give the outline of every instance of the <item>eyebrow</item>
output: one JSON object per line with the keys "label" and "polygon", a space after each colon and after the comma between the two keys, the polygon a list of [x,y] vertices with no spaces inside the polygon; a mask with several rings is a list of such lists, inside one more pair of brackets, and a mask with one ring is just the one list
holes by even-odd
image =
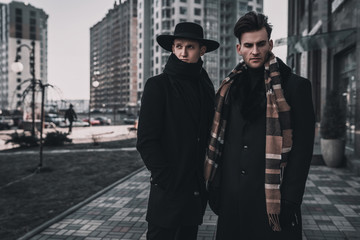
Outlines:
{"label": "eyebrow", "polygon": [[261,40],[263,41],[255,42],[256,43],[250,42],[245,42],[242,44],[246,45],[244,44],[252,45],[257,44],[258,45],[259,44],[266,43],[266,40]]}

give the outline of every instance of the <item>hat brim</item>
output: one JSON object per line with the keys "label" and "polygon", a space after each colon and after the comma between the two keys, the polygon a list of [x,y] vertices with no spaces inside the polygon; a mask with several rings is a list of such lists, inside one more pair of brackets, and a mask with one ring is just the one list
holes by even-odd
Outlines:
{"label": "hat brim", "polygon": [[156,39],[159,45],[166,50],[170,52],[172,52],[172,48],[173,42],[175,39],[188,39],[195,40],[200,42],[204,45],[206,46],[206,52],[210,52],[215,50],[221,45],[217,42],[212,40],[196,38],[185,36],[164,35],[163,35],[159,35]]}

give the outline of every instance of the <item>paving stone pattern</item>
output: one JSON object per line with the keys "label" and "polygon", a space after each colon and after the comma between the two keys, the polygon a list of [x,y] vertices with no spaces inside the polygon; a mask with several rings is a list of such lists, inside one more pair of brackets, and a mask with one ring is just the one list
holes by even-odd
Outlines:
{"label": "paving stone pattern", "polygon": [[[39,234],[32,238],[37,240],[56,239],[79,240],[113,240],[117,239],[130,240],[145,240],[147,224],[145,220],[147,201],[149,190],[149,174],[145,169],[130,178],[58,222],[52,225]],[[322,166],[312,166],[310,172],[306,187],[302,209],[303,219],[303,239],[308,240],[327,239],[331,240],[344,239],[360,239],[360,177],[356,176],[346,169],[333,169]],[[211,211],[207,209],[204,219],[204,224],[199,228],[198,240],[212,240],[215,233],[217,218]]]}

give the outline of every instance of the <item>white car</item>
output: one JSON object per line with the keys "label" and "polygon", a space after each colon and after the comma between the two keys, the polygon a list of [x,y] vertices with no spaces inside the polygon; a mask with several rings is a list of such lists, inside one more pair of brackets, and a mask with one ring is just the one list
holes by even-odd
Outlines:
{"label": "white car", "polygon": [[[89,123],[87,122],[82,121],[78,120],[74,120],[72,126],[75,127],[88,127],[89,125]],[[60,122],[59,126],[62,127],[67,127],[69,126],[69,122],[67,119],[66,122],[62,121],[63,122]]]}

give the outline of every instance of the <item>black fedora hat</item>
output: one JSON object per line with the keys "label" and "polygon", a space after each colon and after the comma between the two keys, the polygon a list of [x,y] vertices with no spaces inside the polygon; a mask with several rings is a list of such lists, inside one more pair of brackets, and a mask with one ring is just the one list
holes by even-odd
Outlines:
{"label": "black fedora hat", "polygon": [[219,43],[215,41],[206,39],[204,39],[203,34],[203,28],[199,25],[195,23],[189,22],[183,22],[178,24],[177,24],[175,28],[174,35],[161,35],[157,36],[157,41],[160,46],[166,50],[172,52],[172,47],[174,39],[180,38],[187,39],[196,40],[200,42],[207,47],[206,52],[210,52],[215,50],[219,47]]}

